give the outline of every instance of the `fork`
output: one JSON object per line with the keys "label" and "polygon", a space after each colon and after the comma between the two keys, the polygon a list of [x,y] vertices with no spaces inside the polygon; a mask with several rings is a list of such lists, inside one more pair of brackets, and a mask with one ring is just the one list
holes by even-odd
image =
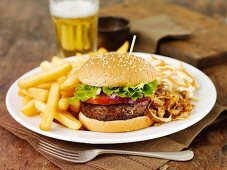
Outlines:
{"label": "fork", "polygon": [[101,154],[117,154],[132,155],[149,157],[156,158],[171,160],[180,161],[185,161],[189,160],[193,158],[194,154],[191,150],[188,150],[176,152],[141,152],[133,151],[119,150],[99,149],[93,149],[81,151],[73,151],[60,148],[48,142],[40,140],[38,144],[38,149],[48,154],[60,159],[71,162],[76,163],[85,163],[90,161],[96,157]]}

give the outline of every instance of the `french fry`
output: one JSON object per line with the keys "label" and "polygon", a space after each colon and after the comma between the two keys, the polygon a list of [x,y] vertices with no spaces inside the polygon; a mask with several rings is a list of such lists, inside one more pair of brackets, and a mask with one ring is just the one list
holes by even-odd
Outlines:
{"label": "french fry", "polygon": [[68,77],[69,77],[75,74],[78,74],[78,69],[79,71],[78,66],[77,64],[77,66],[72,68],[72,69],[67,76]]}
{"label": "french fry", "polygon": [[129,42],[127,40],[116,52],[122,53],[126,53],[128,50],[129,46]]}
{"label": "french fry", "polygon": [[54,115],[56,111],[58,102],[59,101],[60,93],[60,88],[58,83],[53,83],[51,86],[46,107],[46,108],[41,119],[40,128],[40,129],[45,130],[49,130],[53,121]]}
{"label": "french fry", "polygon": [[95,53],[94,52],[90,52],[87,54],[91,57],[95,56]]}
{"label": "french fry", "polygon": [[31,100],[33,99],[29,96],[25,96],[24,98],[23,96],[23,103],[24,105],[30,101]]}
{"label": "french fry", "polygon": [[97,51],[96,53],[99,54],[103,54],[108,52],[107,49],[106,49],[102,47],[100,47]]}
{"label": "french fry", "polygon": [[58,65],[63,63],[67,61],[63,60],[65,59],[55,56],[52,58],[52,62],[54,65]]}
{"label": "french fry", "polygon": [[42,112],[40,112],[40,117],[42,118],[44,113]]}
{"label": "french fry", "polygon": [[28,95],[27,91],[24,89],[19,89],[18,94],[19,96],[24,97]]}
{"label": "french fry", "polygon": [[69,105],[69,109],[74,112],[78,113],[80,110],[80,105],[81,105],[80,101],[75,101],[73,105],[71,104]]}
{"label": "french fry", "polygon": [[69,107],[69,104],[67,98],[61,98],[58,102],[58,109],[62,111],[66,111]]}
{"label": "french fry", "polygon": [[83,56],[77,56],[76,59],[76,61],[72,62],[73,69],[70,71],[70,74],[72,74],[74,68],[74,72],[79,70],[81,67],[89,58],[87,55],[87,57]]}
{"label": "french fry", "polygon": [[45,112],[46,107],[46,103],[39,100],[35,100],[35,107],[38,111],[43,112]]}
{"label": "french fry", "polygon": [[[80,121],[76,119],[73,115],[65,111],[64,112],[60,111],[56,111],[54,115],[54,119],[58,120],[61,123],[67,127],[72,129],[74,130],[78,130],[82,125]],[[46,104],[44,102],[37,100],[35,102],[35,106],[37,110],[41,111],[42,113],[41,117],[43,117],[43,112],[44,112],[46,108]]]}
{"label": "french fry", "polygon": [[[72,62],[72,67],[73,65],[74,70],[78,71],[81,67],[86,61],[87,60],[78,60],[80,61]],[[71,74],[71,71],[70,72]]]}
{"label": "french fry", "polygon": [[67,127],[74,130],[77,130],[81,128],[82,124],[79,120],[77,120],[74,116],[67,112],[56,112],[54,116],[54,118]]}
{"label": "french fry", "polygon": [[30,88],[27,90],[28,94],[29,97],[43,101],[47,101],[49,92],[50,91],[38,88]]}
{"label": "french fry", "polygon": [[40,84],[36,86],[38,88],[45,89],[49,90],[51,85],[51,83],[42,83],[44,84]]}
{"label": "french fry", "polygon": [[[57,79],[57,81],[60,85],[61,84],[68,78],[64,75],[60,77]],[[71,71],[70,70],[70,72],[71,72]]]}
{"label": "french fry", "polygon": [[40,65],[40,67],[43,71],[50,70],[52,68],[52,64],[51,63],[47,61],[43,61]]}
{"label": "french fry", "polygon": [[82,56],[83,54],[78,52],[74,55],[77,56]]}
{"label": "french fry", "polygon": [[64,98],[73,97],[74,95],[75,89],[70,89],[72,90],[65,91],[61,91],[61,97]]}
{"label": "french fry", "polygon": [[75,74],[71,76],[66,79],[60,86],[61,90],[65,91],[74,89],[76,84],[79,84],[80,82],[80,81],[77,74]]}
{"label": "french fry", "polygon": [[39,84],[46,83],[53,81],[59,77],[66,74],[68,72],[72,69],[72,65],[69,63],[67,62],[62,64],[44,72],[38,73],[28,77],[24,79],[19,80],[18,84],[20,88],[24,89],[28,88],[33,87]]}
{"label": "french fry", "polygon": [[38,113],[36,108],[35,105],[35,100],[33,100],[35,99],[31,100],[25,104],[23,108],[21,109],[21,113],[22,112],[27,116],[33,116],[37,114]]}

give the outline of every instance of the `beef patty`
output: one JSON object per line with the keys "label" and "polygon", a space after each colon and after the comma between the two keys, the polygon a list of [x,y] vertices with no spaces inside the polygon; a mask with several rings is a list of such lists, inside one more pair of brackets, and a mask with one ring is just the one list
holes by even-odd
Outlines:
{"label": "beef patty", "polygon": [[81,111],[86,117],[103,121],[120,120],[124,120],[133,118],[137,117],[142,116],[146,113],[147,107],[149,103],[149,101],[144,101],[146,102],[142,102],[135,104],[121,104],[105,105],[101,105],[85,103],[82,103]]}

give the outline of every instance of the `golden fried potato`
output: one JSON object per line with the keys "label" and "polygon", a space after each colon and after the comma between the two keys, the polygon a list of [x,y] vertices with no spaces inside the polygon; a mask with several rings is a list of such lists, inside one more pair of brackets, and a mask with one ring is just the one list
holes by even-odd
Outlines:
{"label": "golden fried potato", "polygon": [[22,112],[27,116],[33,116],[37,114],[38,113],[36,108],[35,105],[35,100],[33,100],[35,99],[31,100],[25,104],[21,110],[21,112]]}
{"label": "golden fried potato", "polygon": [[72,69],[72,64],[67,62],[55,67],[43,72],[37,73],[33,75],[26,78],[22,79],[18,81],[18,84],[20,88],[24,89],[36,86],[37,85],[44,83],[48,83],[55,80],[59,77],[66,74],[67,73]]}
{"label": "golden fried potato", "polygon": [[54,116],[55,112],[56,114],[57,106],[60,96],[60,88],[58,83],[53,83],[51,86],[49,94],[46,108],[41,119],[40,128],[40,129],[45,130],[49,130],[53,121]]}
{"label": "golden fried potato", "polygon": [[49,92],[48,90],[37,88],[29,88],[27,91],[29,97],[43,101],[47,101]]}

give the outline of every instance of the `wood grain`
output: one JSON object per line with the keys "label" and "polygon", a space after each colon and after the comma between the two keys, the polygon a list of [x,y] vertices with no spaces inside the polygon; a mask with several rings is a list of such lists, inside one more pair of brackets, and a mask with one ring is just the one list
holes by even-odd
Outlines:
{"label": "wood grain", "polygon": [[[8,114],[5,105],[5,95],[10,85],[21,75],[39,64],[43,60],[49,60],[56,52],[55,41],[48,11],[48,1],[44,0],[0,0],[0,9],[1,13],[0,18],[0,97],[0,114]],[[192,161],[183,163],[179,162],[171,162],[167,165],[172,169],[225,169],[227,166],[226,140],[227,129],[225,125],[226,121],[211,127],[206,128],[195,140],[190,147],[196,154]],[[41,169],[59,169],[51,163],[37,152],[26,142],[18,138],[1,128],[0,129],[0,169],[32,169],[36,170]],[[220,103],[227,105],[227,63],[223,63],[204,70],[212,79],[215,83],[219,94],[218,98]],[[138,6],[139,13],[135,13],[132,18],[140,17],[147,15],[146,10],[144,10],[142,1],[140,1],[140,6]],[[107,6],[111,7],[114,4],[124,2],[120,0],[107,2]],[[176,11],[180,11],[179,7],[175,7]],[[157,7],[157,5],[152,13],[155,13]],[[124,5],[124,7],[130,7],[130,5]],[[209,26],[209,18],[206,25]],[[183,15],[186,17],[187,13]]]}
{"label": "wood grain", "polygon": [[[192,32],[192,36],[189,40],[161,41],[160,48],[158,53],[185,61],[195,66],[203,68],[208,66],[217,64],[227,60],[227,27],[226,25],[215,20],[200,14],[175,5],[169,4],[163,1],[154,0],[150,1],[149,0],[145,0],[139,3],[135,1],[126,1],[125,4],[112,7],[108,7],[101,11],[101,15],[114,15],[123,16],[132,20],[134,20],[151,16],[161,15],[163,14],[167,15],[172,19],[178,24]],[[143,38],[141,43],[137,44],[136,49],[137,51],[141,51],[150,52],[149,47],[146,43]]]}
{"label": "wood grain", "polygon": [[194,1],[188,0],[181,1],[183,0],[169,0],[169,2],[180,5],[194,11],[202,13],[207,16],[209,16],[213,18],[216,18],[214,19],[219,21],[219,22],[227,24],[226,22],[227,12],[227,1],[225,0],[198,0]]}

